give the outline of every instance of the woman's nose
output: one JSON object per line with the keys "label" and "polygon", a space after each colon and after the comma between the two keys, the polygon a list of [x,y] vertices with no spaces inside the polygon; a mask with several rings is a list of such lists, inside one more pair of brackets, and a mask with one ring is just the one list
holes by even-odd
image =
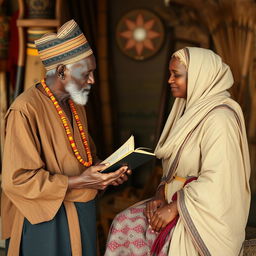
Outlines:
{"label": "woman's nose", "polygon": [[168,82],[170,84],[174,82],[173,76],[170,75]]}

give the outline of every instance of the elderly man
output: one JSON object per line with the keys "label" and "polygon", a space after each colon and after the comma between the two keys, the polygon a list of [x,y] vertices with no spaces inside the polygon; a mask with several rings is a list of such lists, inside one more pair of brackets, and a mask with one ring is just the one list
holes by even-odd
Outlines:
{"label": "elderly man", "polygon": [[96,223],[95,200],[98,190],[105,189],[109,184],[118,185],[127,180],[127,167],[123,167],[113,173],[107,174],[99,173],[107,166],[99,163],[93,142],[89,135],[84,105],[86,104],[91,86],[94,82],[93,72],[96,67],[94,55],[85,37],[73,19],[63,25],[56,34],[47,34],[35,42],[41,59],[47,71],[45,80],[29,89],[17,98],[8,111],[6,117],[6,133],[2,174],[2,233],[7,242],[8,255],[43,256],[63,256],[96,255]]}

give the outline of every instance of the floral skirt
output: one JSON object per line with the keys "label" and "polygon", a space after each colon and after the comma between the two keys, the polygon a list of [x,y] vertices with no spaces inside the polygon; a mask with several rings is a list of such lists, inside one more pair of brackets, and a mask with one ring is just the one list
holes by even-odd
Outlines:
{"label": "floral skirt", "polygon": [[[152,255],[150,252],[153,244],[158,235],[152,231],[152,230],[149,226],[147,219],[143,212],[146,206],[146,202],[138,205],[132,206],[117,215],[114,220],[112,224],[109,232],[105,255],[106,256],[147,256]],[[168,256],[168,250],[171,238],[171,234],[169,234],[166,239],[165,243],[161,251],[157,256]]]}

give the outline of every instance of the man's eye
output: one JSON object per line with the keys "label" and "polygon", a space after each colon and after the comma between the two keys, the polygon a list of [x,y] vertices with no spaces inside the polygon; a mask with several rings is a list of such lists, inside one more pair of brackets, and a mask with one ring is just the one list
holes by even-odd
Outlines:
{"label": "man's eye", "polygon": [[176,78],[181,77],[181,75],[179,74],[174,74],[175,79]]}

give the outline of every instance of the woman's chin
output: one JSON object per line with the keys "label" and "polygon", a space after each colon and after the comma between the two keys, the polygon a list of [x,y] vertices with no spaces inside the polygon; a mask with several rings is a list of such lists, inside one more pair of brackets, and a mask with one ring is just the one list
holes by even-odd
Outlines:
{"label": "woman's chin", "polygon": [[174,91],[171,92],[173,97],[176,98],[180,98],[180,94],[178,92]]}
{"label": "woman's chin", "polygon": [[180,95],[182,94],[172,92],[172,96],[175,98],[182,98],[186,99],[186,96]]}

